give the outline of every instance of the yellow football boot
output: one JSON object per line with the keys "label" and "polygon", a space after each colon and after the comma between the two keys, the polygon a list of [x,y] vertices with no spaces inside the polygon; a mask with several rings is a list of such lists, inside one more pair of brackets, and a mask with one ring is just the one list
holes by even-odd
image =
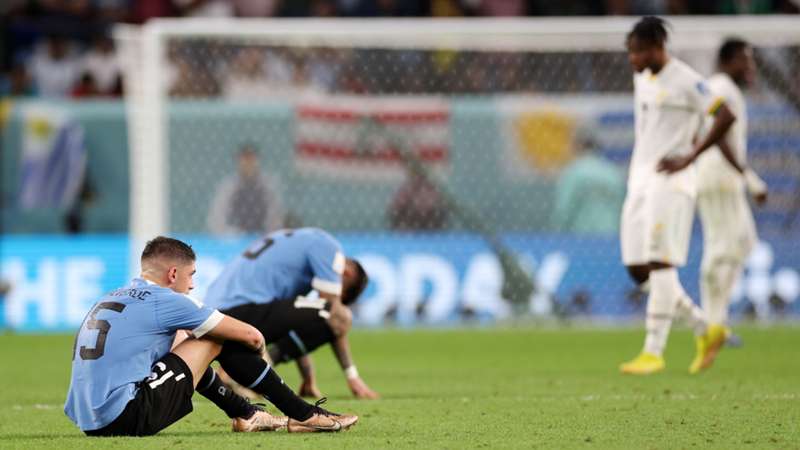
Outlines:
{"label": "yellow football boot", "polygon": [[689,368],[689,374],[696,374],[711,367],[717,355],[725,342],[727,333],[725,327],[721,325],[710,325],[705,334],[695,338],[696,342],[696,355]]}
{"label": "yellow football boot", "polygon": [[652,374],[664,370],[665,364],[663,357],[647,352],[643,352],[631,361],[620,365],[620,370],[623,374],[644,375]]}

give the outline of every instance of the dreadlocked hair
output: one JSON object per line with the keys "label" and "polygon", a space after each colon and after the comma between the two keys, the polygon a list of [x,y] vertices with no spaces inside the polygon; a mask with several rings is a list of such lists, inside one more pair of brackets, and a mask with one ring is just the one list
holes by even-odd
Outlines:
{"label": "dreadlocked hair", "polygon": [[668,39],[668,24],[663,18],[652,16],[645,16],[637,22],[627,36],[627,40],[635,38],[640,42],[647,44],[663,47]]}

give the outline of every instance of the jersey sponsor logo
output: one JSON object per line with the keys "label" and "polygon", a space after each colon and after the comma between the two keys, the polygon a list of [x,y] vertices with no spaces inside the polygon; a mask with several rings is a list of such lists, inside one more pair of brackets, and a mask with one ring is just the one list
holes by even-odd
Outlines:
{"label": "jersey sponsor logo", "polygon": [[708,89],[705,83],[701,81],[697,82],[695,86],[698,92],[703,95],[708,95],[709,93]]}

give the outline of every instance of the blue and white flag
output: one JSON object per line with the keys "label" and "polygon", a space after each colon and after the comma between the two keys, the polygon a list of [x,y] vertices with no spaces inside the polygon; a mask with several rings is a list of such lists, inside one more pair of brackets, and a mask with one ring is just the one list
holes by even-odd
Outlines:
{"label": "blue and white flag", "polygon": [[38,104],[26,105],[23,115],[24,127],[20,165],[19,203],[22,209],[57,208],[62,209],[69,208],[79,194],[86,168],[86,153],[83,128],[59,108]]}

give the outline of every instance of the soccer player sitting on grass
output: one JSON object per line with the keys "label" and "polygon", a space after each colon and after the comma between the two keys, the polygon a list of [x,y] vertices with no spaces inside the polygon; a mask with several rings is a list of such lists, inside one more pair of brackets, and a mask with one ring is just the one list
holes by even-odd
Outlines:
{"label": "soccer player sitting on grass", "polygon": [[[627,196],[623,208],[621,227],[621,244],[623,261],[633,279],[640,285],[650,284],[646,315],[646,337],[643,350],[635,359],[620,366],[621,372],[629,374],[649,374],[665,369],[663,354],[674,316],[684,316],[696,335],[696,355],[689,368],[690,373],[697,373],[711,366],[725,339],[725,330],[722,325],[709,323],[704,312],[693,303],[681,285],[676,267],[685,265],[690,240],[696,193],[696,174],[693,167],[687,167],[698,155],[720,141],[736,119],[721,97],[713,95],[702,77],[690,67],[666,51],[667,32],[664,21],[656,17],[646,17],[638,21],[627,37],[628,59],[634,70],[635,143],[630,166]],[[701,120],[707,115],[713,115],[713,123],[708,132],[693,145],[692,141]]]}
{"label": "soccer player sitting on grass", "polygon": [[[312,228],[276,231],[253,243],[249,249],[229,263],[209,287],[205,301],[224,312],[256,327],[265,334],[276,338],[285,337],[280,333],[276,335],[271,327],[284,321],[303,322],[304,308],[312,310],[311,315],[331,316],[329,321],[313,332],[307,343],[298,338],[295,345],[300,351],[295,355],[303,380],[299,393],[304,396],[320,397],[320,392],[316,385],[311,361],[303,347],[315,348],[330,340],[335,354],[345,374],[349,388],[356,397],[370,399],[378,398],[378,394],[370,389],[360,377],[352,358],[346,332],[349,327],[349,309],[342,307],[355,301],[367,285],[367,274],[357,261],[344,257],[339,242],[323,230]],[[326,303],[312,300],[294,301],[299,296],[308,294],[315,289]],[[291,339],[298,336],[297,330],[288,327],[284,333]],[[287,304],[274,307],[270,304],[280,299],[290,299]],[[348,321],[345,329],[336,322]],[[236,382],[240,381],[223,366]],[[332,323],[331,330],[324,330]]]}
{"label": "soccer player sitting on grass", "polygon": [[[192,288],[195,269],[195,255],[191,247],[175,239],[159,237],[147,243],[141,258],[141,276],[133,280],[129,286],[107,293],[89,312],[76,337],[73,353],[71,380],[64,411],[89,436],[140,436],[156,434],[192,411],[191,397],[195,389],[233,417],[233,431],[270,431],[285,427],[292,431],[338,431],[354,424],[358,417],[331,413],[315,405],[309,405],[288,389],[280,378],[260,358],[265,343],[262,334],[253,327],[201,304],[187,295]],[[223,366],[234,364],[243,369],[233,372],[240,376],[257,372],[261,374],[253,388],[262,395],[269,395],[271,401],[291,418],[276,417],[249,403],[224,386],[209,365],[216,357]],[[192,337],[172,347],[177,330],[191,330]],[[244,352],[223,352],[223,341],[238,344]]]}

